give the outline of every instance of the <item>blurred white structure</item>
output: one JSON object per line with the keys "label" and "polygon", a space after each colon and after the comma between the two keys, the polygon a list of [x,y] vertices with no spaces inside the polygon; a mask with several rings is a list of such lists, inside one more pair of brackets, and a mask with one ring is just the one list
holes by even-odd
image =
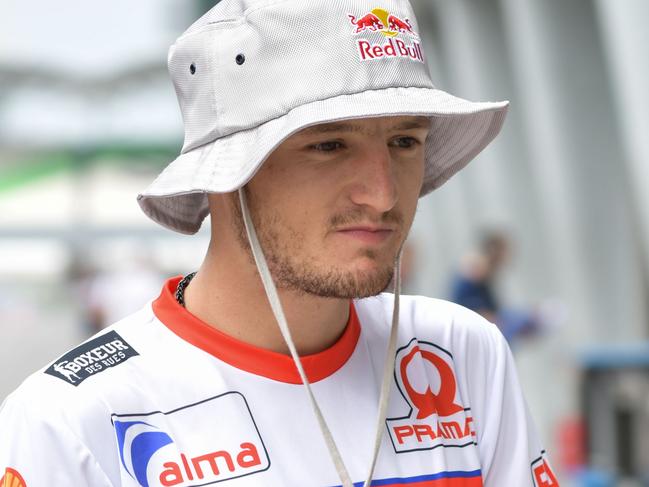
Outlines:
{"label": "blurred white structure", "polygon": [[501,138],[465,170],[423,203],[416,230],[429,258],[421,263],[420,285],[427,291],[441,291],[451,266],[470,245],[476,229],[490,224],[509,229],[516,244],[514,262],[504,294],[513,300],[527,305],[545,297],[557,297],[567,305],[568,324],[556,334],[521,349],[517,356],[522,377],[535,418],[541,418],[541,428],[549,444],[554,444],[557,423],[579,409],[579,386],[574,355],[589,344],[631,343],[648,339],[647,286],[649,279],[649,165],[649,110],[649,65],[648,40],[649,3],[642,1],[537,0],[441,1],[417,4],[429,24],[427,50],[434,55],[433,76],[442,87],[469,99],[511,99],[511,110]]}

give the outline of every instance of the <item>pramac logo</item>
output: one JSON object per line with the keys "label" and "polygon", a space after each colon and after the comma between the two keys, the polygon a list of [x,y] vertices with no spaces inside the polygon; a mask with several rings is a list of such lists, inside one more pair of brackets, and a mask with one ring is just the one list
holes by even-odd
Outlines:
{"label": "pramac logo", "polygon": [[[424,59],[418,35],[408,18],[402,18],[382,8],[375,8],[371,11],[361,15],[347,14],[350,22],[354,26],[353,35],[368,32],[376,32],[384,35],[382,42],[371,42],[366,39],[357,39],[357,45],[360,59],[364,61],[385,58],[404,58],[424,63]],[[401,34],[406,34],[405,38],[396,38]]]}
{"label": "pramac logo", "polygon": [[2,478],[0,478],[0,487],[28,487],[25,481],[18,471],[11,468],[6,468],[5,472]]}
{"label": "pramac logo", "polygon": [[[442,416],[449,416],[464,409],[455,403],[456,387],[454,372],[448,363],[434,352],[427,350],[421,350],[420,345],[415,345],[400,362],[399,369],[399,374],[408,399],[417,412],[416,419],[424,419],[436,413]],[[435,395],[428,384],[424,393],[417,392],[411,383],[408,374],[408,368],[414,357],[419,357],[423,360],[433,365],[439,375],[439,392]]]}
{"label": "pramac logo", "polygon": [[395,365],[395,373],[398,388],[402,395],[409,410],[406,416],[387,419],[388,428],[393,445],[397,453],[448,446],[459,447],[475,444],[475,435],[469,409],[462,404],[458,392],[452,356],[449,352],[431,343],[413,339],[408,345],[398,350]]}

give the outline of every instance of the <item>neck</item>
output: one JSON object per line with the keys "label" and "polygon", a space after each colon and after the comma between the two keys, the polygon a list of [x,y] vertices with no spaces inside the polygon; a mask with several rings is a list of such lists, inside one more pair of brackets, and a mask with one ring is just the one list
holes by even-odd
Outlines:
{"label": "neck", "polygon": [[[284,354],[290,354],[272,311],[256,268],[247,256],[239,252],[227,252],[227,245],[211,246],[203,263],[185,290],[185,305],[188,311],[209,325],[235,338],[253,345]],[[296,348],[300,355],[307,355],[319,352],[333,345],[344,331],[349,315],[349,301],[344,299],[324,298],[290,290],[277,289]]]}

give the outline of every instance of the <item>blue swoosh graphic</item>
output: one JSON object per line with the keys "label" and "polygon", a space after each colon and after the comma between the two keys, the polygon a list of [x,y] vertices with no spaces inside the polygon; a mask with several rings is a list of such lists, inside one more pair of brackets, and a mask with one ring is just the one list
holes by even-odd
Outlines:
{"label": "blue swoosh graphic", "polygon": [[131,452],[135,477],[142,487],[149,487],[147,479],[147,466],[152,456],[161,448],[173,442],[169,435],[161,431],[157,432],[145,432],[140,434],[132,441]]}
{"label": "blue swoosh graphic", "polygon": [[125,438],[128,430],[135,425],[143,425],[158,429],[150,424],[140,421],[125,422],[115,421],[114,426],[116,433],[119,448],[120,458],[125,469],[143,487],[149,487],[146,473],[149,461],[154,454],[160,449],[173,442],[172,438],[166,433],[162,431],[145,431],[138,434],[132,441],[130,451],[130,457],[132,461],[133,468],[133,472],[129,472],[125,459],[127,452],[125,452]]}

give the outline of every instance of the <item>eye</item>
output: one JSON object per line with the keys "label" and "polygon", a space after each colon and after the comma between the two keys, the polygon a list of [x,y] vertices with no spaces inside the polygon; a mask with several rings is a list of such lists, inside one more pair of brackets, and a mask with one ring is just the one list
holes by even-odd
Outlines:
{"label": "eye", "polygon": [[399,148],[406,149],[412,148],[420,144],[419,140],[413,137],[403,136],[404,137],[399,137],[395,139],[390,144]]}
{"label": "eye", "polygon": [[343,144],[337,141],[327,141],[311,145],[310,148],[320,152],[334,152],[342,148]]}

